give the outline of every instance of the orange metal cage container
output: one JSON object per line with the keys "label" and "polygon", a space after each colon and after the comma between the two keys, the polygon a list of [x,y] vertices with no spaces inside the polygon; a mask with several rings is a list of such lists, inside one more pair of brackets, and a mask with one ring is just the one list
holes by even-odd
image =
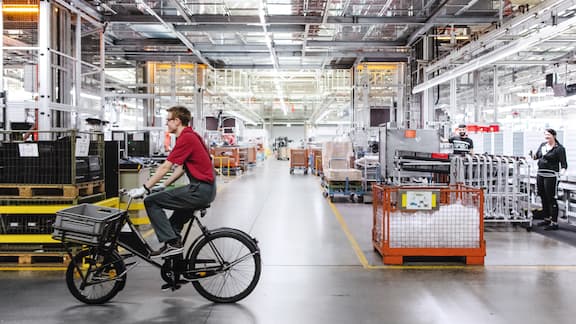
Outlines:
{"label": "orange metal cage container", "polygon": [[466,264],[483,265],[486,253],[484,236],[483,207],[483,190],[459,185],[441,187],[407,186],[385,186],[373,184],[373,219],[372,240],[374,248],[382,255],[384,264],[402,264],[406,256],[457,256],[466,258]]}
{"label": "orange metal cage container", "polygon": [[290,168],[308,168],[308,150],[306,149],[290,149]]}

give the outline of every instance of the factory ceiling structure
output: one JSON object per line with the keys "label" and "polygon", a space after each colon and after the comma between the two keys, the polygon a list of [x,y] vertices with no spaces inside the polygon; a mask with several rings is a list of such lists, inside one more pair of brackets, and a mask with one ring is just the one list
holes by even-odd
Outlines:
{"label": "factory ceiling structure", "polygon": [[134,60],[148,60],[171,59],[177,56],[182,60],[203,63],[216,68],[271,69],[348,69],[358,62],[388,62],[407,61],[410,54],[410,47],[423,35],[436,28],[448,26],[465,26],[478,31],[499,21],[499,9],[493,7],[494,1],[474,1],[452,0],[432,1],[410,0],[271,0],[207,0],[186,1],[181,0],[149,1],[148,0],[92,1],[108,23],[107,36],[107,52],[109,56],[117,55]]}
{"label": "factory ceiling structure", "polygon": [[[104,23],[105,64],[115,75],[116,84],[126,83],[120,69],[150,63],[201,64],[209,73],[205,79],[223,86],[209,90],[204,104],[209,107],[225,105],[237,111],[248,110],[244,117],[253,121],[312,122],[322,116],[332,120],[347,117],[363,98],[358,90],[362,78],[357,67],[365,64],[406,64],[397,74],[386,66],[382,74],[368,77],[385,79],[381,93],[370,92],[367,107],[401,103],[411,111],[450,107],[451,112],[473,108],[493,111],[490,118],[497,119],[497,106],[514,106],[546,100],[545,74],[554,74],[558,82],[567,85],[575,83],[573,75],[576,47],[574,30],[576,3],[570,0],[247,0],[54,0],[55,5],[77,8]],[[17,21],[18,33],[4,35],[4,46],[28,46],[35,43],[34,33],[27,33],[22,21]],[[83,43],[83,52],[93,46],[93,65],[100,62],[100,40],[96,37]],[[27,60],[21,51],[6,58],[6,64],[18,64]],[[387,91],[394,87],[404,89],[391,95]],[[8,30],[11,23],[9,18],[3,21]],[[536,95],[529,99],[516,93]],[[12,0],[3,3],[35,2]]]}

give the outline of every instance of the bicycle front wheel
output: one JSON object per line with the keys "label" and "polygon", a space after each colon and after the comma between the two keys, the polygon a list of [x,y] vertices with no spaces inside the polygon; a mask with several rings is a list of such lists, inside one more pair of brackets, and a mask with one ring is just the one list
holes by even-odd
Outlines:
{"label": "bicycle front wheel", "polygon": [[100,254],[96,249],[87,249],[79,252],[73,259],[68,266],[66,273],[66,282],[69,290],[74,297],[87,304],[101,304],[106,302],[113,298],[118,292],[124,288],[126,282],[125,267],[123,260],[117,252],[109,252],[106,254]]}
{"label": "bicycle front wheel", "polygon": [[261,272],[261,261],[260,252],[255,242],[245,235],[230,231],[219,231],[204,238],[195,246],[188,260],[190,270],[200,271],[204,269],[219,269],[217,274],[192,282],[196,290],[205,298],[215,303],[234,303],[248,296],[255,288],[259,280]]}

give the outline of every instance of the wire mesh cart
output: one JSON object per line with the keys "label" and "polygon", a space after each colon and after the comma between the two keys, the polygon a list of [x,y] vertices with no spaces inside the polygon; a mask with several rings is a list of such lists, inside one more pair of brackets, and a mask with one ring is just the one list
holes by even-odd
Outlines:
{"label": "wire mesh cart", "polygon": [[522,224],[526,225],[527,230],[531,230],[532,226],[530,176],[530,165],[524,158],[494,155],[477,155],[455,156],[451,158],[451,183],[459,183],[469,186],[484,188],[485,192],[484,218],[486,223],[503,223]]}
{"label": "wire mesh cart", "polygon": [[295,169],[296,170],[302,170],[305,175],[308,174],[308,166],[309,162],[308,157],[308,150],[306,149],[290,149],[290,174],[294,174]]}
{"label": "wire mesh cart", "polygon": [[362,171],[362,178],[363,198],[361,199],[365,203],[372,203],[372,185],[375,183],[381,182],[381,175],[380,164],[377,155],[373,157],[364,157],[354,161],[355,169]]}
{"label": "wire mesh cart", "polygon": [[402,264],[405,257],[420,257],[424,256],[451,257],[466,257],[466,264],[473,265],[483,265],[486,252],[484,236],[483,203],[483,190],[459,185],[437,187],[411,186],[384,186],[374,184],[373,189],[373,219],[372,240],[374,248],[382,255],[384,264]]}

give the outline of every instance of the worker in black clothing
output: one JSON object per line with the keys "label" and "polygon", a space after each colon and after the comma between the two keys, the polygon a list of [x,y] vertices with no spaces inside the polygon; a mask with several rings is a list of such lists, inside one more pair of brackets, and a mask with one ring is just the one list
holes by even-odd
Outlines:
{"label": "worker in black clothing", "polygon": [[546,226],[544,230],[558,230],[558,205],[556,199],[558,176],[564,174],[567,168],[566,152],[564,147],[558,141],[556,137],[557,133],[554,129],[545,129],[544,136],[546,141],[540,144],[537,150],[534,154],[530,153],[533,159],[538,160],[537,185],[537,190],[542,202],[542,210],[545,217],[543,222],[538,223],[538,226]]}
{"label": "worker in black clothing", "polygon": [[448,142],[453,144],[453,154],[459,154],[463,155],[468,154],[473,154],[473,140],[468,137],[466,126],[465,124],[460,124],[456,130],[458,135],[449,138]]}

